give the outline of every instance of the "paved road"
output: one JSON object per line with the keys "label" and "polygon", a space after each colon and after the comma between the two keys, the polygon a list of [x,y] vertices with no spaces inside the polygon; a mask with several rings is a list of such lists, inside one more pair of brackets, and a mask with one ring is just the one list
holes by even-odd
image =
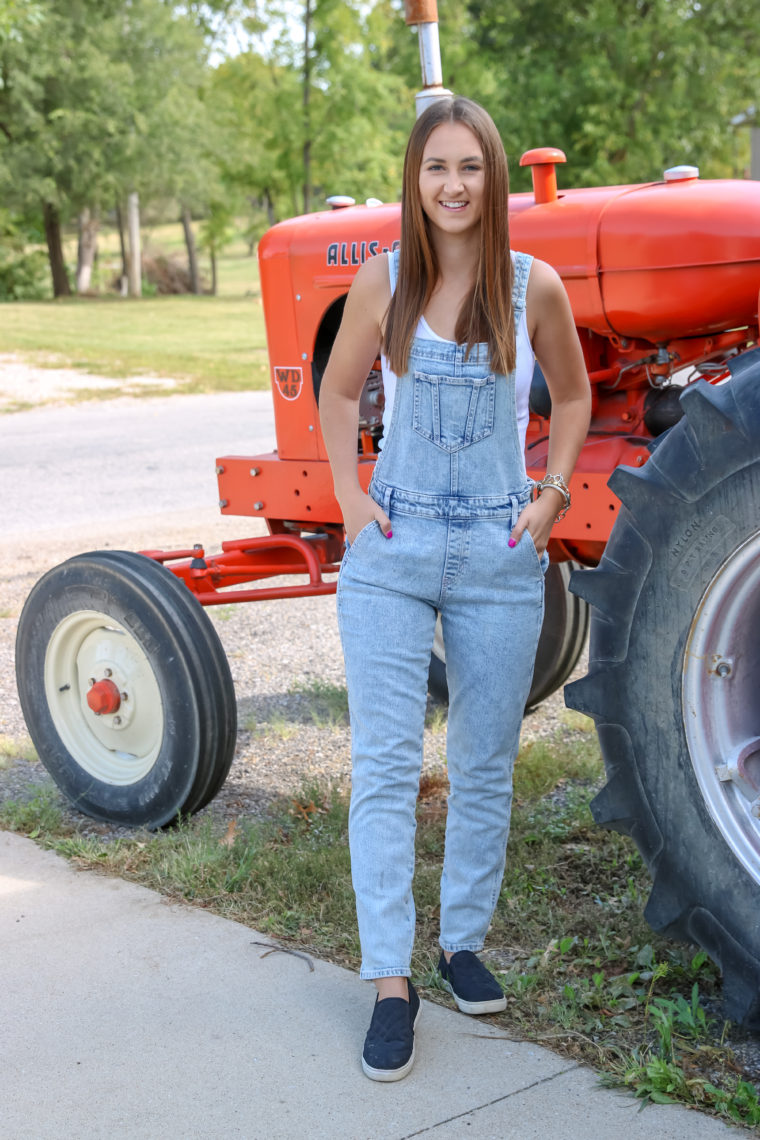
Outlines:
{"label": "paved road", "polygon": [[21,538],[43,531],[111,521],[119,525],[135,517],[215,505],[218,495],[214,466],[216,457],[226,454],[256,454],[269,451],[276,445],[271,392],[246,392],[108,401],[47,407],[0,417],[0,532],[5,540]]}

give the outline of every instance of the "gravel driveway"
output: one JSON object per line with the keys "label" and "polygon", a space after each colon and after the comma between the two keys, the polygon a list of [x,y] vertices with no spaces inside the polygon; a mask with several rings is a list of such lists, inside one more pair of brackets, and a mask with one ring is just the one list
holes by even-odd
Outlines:
{"label": "gravel driveway", "polygon": [[[233,767],[226,784],[207,812],[225,819],[260,813],[275,797],[296,793],[306,781],[347,781],[350,773],[349,731],[341,716],[327,715],[314,694],[318,685],[345,685],[333,596],[274,601],[214,608],[209,612],[229,657],[238,700],[239,732]],[[28,758],[30,744],[17,697],[14,670],[14,645],[18,616],[32,585],[46,570],[78,552],[106,548],[186,547],[199,540],[212,552],[222,540],[265,532],[261,521],[220,517],[216,506],[214,486],[210,486],[208,502],[198,498],[197,504],[133,514],[114,507],[109,515],[82,517],[81,512],[66,516],[65,503],[81,494],[82,486],[67,486],[57,477],[50,483],[50,499],[61,504],[58,524],[41,526],[30,516],[28,531],[15,527],[4,545],[4,566],[0,610],[0,799],[26,797],[37,785],[50,782],[40,762]],[[524,719],[523,740],[572,732],[560,692]],[[426,766],[439,767],[445,760],[445,717],[434,713],[425,740]],[[0,499],[21,493],[26,473],[17,469],[6,473]],[[230,394],[217,396],[177,396],[157,402],[171,406],[167,414],[174,419],[182,401],[226,401]],[[21,411],[0,420],[5,425],[22,415],[33,429],[36,415],[50,417],[52,408],[40,399],[40,410]],[[118,834],[119,829],[89,821],[64,809],[86,831],[99,835]],[[213,464],[212,447],[197,437],[187,455]],[[155,417],[156,400],[118,400],[133,413],[139,406]],[[71,432],[71,409],[61,406],[61,431]],[[129,479],[129,463],[122,464],[120,494]],[[96,472],[97,453],[90,436],[89,454]],[[30,471],[40,460],[30,446]],[[14,362],[14,381],[22,374],[21,362]],[[230,421],[230,436],[240,428],[234,417]],[[4,387],[0,360],[0,404]]]}

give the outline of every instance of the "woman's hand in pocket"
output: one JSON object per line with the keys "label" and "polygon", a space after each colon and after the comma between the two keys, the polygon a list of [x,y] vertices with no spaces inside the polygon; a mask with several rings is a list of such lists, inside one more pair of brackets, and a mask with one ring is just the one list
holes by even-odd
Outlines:
{"label": "woman's hand in pocket", "polygon": [[386,538],[392,538],[391,521],[378,504],[368,495],[362,492],[348,500],[342,501],[340,505],[342,510],[346,535],[346,539],[349,544],[353,543],[361,530],[373,521],[377,521]]}
{"label": "woman's hand in pocket", "polygon": [[557,512],[561,503],[555,502],[556,495],[542,495],[536,500],[528,504],[520,514],[512,532],[509,542],[510,547],[516,546],[525,530],[529,531],[539,558],[545,553]]}

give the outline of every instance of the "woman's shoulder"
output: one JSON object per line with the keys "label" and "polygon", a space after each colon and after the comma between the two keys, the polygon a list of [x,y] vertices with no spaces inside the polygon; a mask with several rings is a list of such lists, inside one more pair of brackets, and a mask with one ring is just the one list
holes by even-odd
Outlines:
{"label": "woman's shoulder", "polygon": [[567,304],[567,295],[561,278],[555,269],[545,261],[536,258],[532,261],[526,296],[526,311],[531,339],[539,323],[551,318],[556,313],[558,304],[564,309]]}
{"label": "woman's shoulder", "polygon": [[366,294],[377,292],[390,294],[390,281],[388,260],[393,254],[382,254],[368,258],[359,268],[353,280],[352,288]]}
{"label": "woman's shoulder", "polygon": [[349,299],[352,307],[358,305],[365,309],[369,309],[376,313],[379,321],[381,316],[387,309],[391,294],[388,263],[386,255],[379,255],[370,258],[359,267],[351,285]]}
{"label": "woman's shoulder", "polygon": [[560,277],[556,270],[546,262],[534,257],[531,262],[528,286],[528,302],[533,298],[550,298],[557,295],[558,291],[564,291],[564,286]]}

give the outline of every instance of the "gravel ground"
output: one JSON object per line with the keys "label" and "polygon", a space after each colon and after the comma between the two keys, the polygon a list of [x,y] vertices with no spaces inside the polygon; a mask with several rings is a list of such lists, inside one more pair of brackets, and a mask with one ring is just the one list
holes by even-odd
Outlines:
{"label": "gravel ground", "polygon": [[[260,813],[277,797],[296,793],[306,781],[348,781],[350,770],[349,730],[345,724],[333,724],[312,694],[315,683],[344,686],[344,675],[333,596],[272,601],[209,609],[229,658],[238,701],[239,730],[234,763],[222,791],[206,812],[225,819]],[[43,572],[76,553],[108,546],[136,550],[149,546],[182,547],[200,539],[209,551],[217,548],[222,539],[247,536],[264,524],[246,519],[221,519],[212,508],[205,508],[190,517],[163,516],[119,527],[118,542],[111,542],[101,533],[81,531],[15,543],[5,550],[6,573],[0,608],[0,799],[26,797],[39,785],[51,782],[40,762],[28,758],[30,743],[17,696],[14,666],[14,642],[19,613],[30,590]],[[560,692],[525,717],[522,740],[553,736],[558,732],[574,733]],[[439,767],[445,758],[445,735],[441,717],[434,714],[425,739],[425,767]],[[120,834],[120,829],[94,823],[65,808],[72,820],[95,835]],[[577,675],[586,670],[582,662]]]}
{"label": "gravel ground", "polygon": [[31,365],[14,354],[0,354],[0,413],[17,410],[30,405],[54,404],[67,403],[84,389],[103,392],[135,390],[145,386],[166,388],[167,392],[176,386],[175,380],[147,375],[132,377],[127,380],[110,378],[71,369]]}

